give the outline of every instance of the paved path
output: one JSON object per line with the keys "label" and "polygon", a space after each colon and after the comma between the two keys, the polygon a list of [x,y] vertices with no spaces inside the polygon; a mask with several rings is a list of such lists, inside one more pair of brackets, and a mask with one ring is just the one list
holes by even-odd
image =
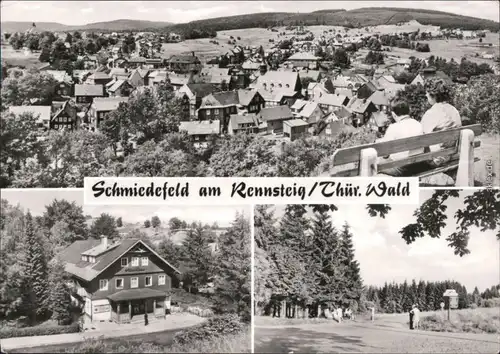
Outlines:
{"label": "paved path", "polygon": [[1,340],[1,344],[2,350],[9,351],[15,349],[38,347],[48,345],[69,344],[82,342],[87,339],[96,338],[113,338],[133,336],[145,333],[152,333],[178,329],[194,326],[204,321],[206,319],[190,314],[173,314],[167,316],[166,320],[158,320],[151,323],[147,326],[141,323],[137,324],[122,324],[119,329],[115,329],[64,334],[42,336],[9,338]]}
{"label": "paved path", "polygon": [[366,353],[370,352],[387,353],[488,353],[497,354],[500,350],[500,340],[498,335],[462,333],[443,333],[411,330],[384,323],[362,323],[346,321],[340,324],[333,322],[332,323],[310,324],[283,326],[255,326],[255,352],[280,353],[324,353],[329,352],[344,353],[351,352]]}

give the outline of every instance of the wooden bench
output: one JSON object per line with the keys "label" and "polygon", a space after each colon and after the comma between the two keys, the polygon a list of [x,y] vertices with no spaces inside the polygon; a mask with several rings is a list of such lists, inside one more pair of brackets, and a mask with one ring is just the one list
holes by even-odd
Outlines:
{"label": "wooden bench", "polygon": [[[474,186],[474,163],[480,160],[474,158],[474,148],[480,147],[480,142],[474,138],[482,133],[482,128],[480,124],[476,124],[439,132],[407,138],[384,142],[361,145],[337,150],[333,156],[333,168],[356,162],[356,167],[336,172],[331,177],[374,176],[379,172],[390,168],[399,167],[419,162],[428,161],[438,157],[452,157],[449,162],[439,167],[421,173],[415,176],[421,178],[458,169],[455,185],[460,187],[465,186]],[[426,152],[395,161],[379,162],[377,156],[387,156],[395,153],[424,148]],[[449,142],[456,142],[454,147],[444,149],[434,152],[427,152],[430,146]]]}

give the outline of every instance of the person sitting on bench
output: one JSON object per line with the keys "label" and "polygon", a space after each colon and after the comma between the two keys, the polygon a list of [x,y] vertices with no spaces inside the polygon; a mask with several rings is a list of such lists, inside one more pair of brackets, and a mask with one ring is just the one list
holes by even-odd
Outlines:
{"label": "person sitting on bench", "polygon": [[[461,127],[462,125],[460,114],[456,108],[449,103],[451,99],[451,88],[445,81],[439,78],[431,78],[425,82],[424,86],[428,101],[432,107],[426,111],[422,117],[421,122],[424,134],[428,134],[434,132],[443,131]],[[433,167],[439,167],[450,160],[450,156],[436,157],[428,163]],[[456,142],[444,142],[446,143],[434,145],[429,147],[431,152],[437,151],[455,146]]]}
{"label": "person sitting on bench", "polygon": [[[395,123],[389,125],[383,138],[377,140],[377,142],[383,142],[412,137],[421,135],[424,133],[421,123],[409,116],[409,106],[407,102],[403,100],[395,100],[391,105],[391,113]],[[391,168],[380,171],[380,174],[395,177],[406,177],[411,176],[423,170],[428,169],[428,164],[417,163],[404,166]],[[423,153],[425,149],[416,149],[409,151],[405,151],[393,154],[389,156],[382,157],[383,159],[398,160]]]}

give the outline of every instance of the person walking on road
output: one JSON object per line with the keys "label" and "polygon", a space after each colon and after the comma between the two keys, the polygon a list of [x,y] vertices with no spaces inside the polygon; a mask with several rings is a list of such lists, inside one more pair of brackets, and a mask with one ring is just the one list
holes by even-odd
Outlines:
{"label": "person walking on road", "polygon": [[371,308],[371,319],[372,323],[374,321],[375,313],[375,307],[371,307],[370,310]]}
{"label": "person walking on road", "polygon": [[148,324],[148,316],[146,312],[144,315],[144,323],[146,327]]}
{"label": "person walking on road", "polygon": [[413,329],[419,329],[420,311],[417,306],[416,304],[414,305],[413,305],[412,309],[409,314],[413,314],[413,318],[412,325]]}
{"label": "person walking on road", "polygon": [[410,309],[409,314],[409,326],[410,330],[413,330],[414,328],[413,317],[414,319],[414,314]]}

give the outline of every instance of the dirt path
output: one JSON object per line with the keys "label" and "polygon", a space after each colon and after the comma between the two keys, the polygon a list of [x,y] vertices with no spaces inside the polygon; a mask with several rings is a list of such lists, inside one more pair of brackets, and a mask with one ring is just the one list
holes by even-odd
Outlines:
{"label": "dirt path", "polygon": [[336,352],[357,352],[366,353],[370,352],[391,353],[498,353],[500,349],[499,335],[459,333],[442,333],[422,331],[411,331],[385,321],[372,323],[352,322],[347,321],[340,324],[335,323],[309,324],[290,326],[255,326],[255,352],[293,353]]}

